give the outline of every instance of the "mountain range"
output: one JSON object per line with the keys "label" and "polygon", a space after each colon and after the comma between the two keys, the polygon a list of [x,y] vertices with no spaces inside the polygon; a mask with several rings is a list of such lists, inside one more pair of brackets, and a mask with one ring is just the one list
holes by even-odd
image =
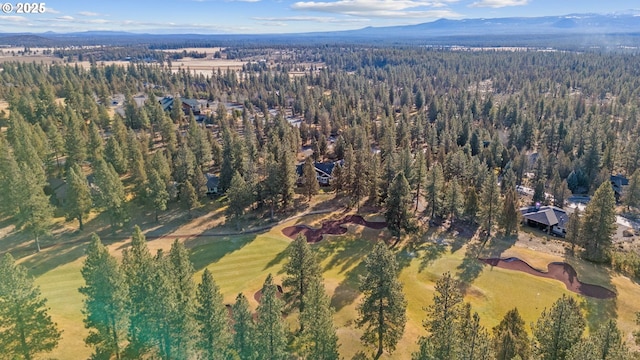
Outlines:
{"label": "mountain range", "polygon": [[335,42],[371,42],[435,44],[439,45],[452,44],[467,45],[471,44],[488,45],[499,43],[514,45],[529,45],[544,46],[545,42],[575,44],[577,38],[585,45],[601,44],[608,45],[640,45],[640,12],[631,11],[626,13],[616,14],[573,14],[560,16],[493,18],[450,20],[444,19],[413,25],[385,27],[368,27],[356,30],[291,34],[218,34],[214,35],[198,34],[145,34],[125,32],[97,31],[70,33],[24,33],[0,34],[0,45],[35,46],[107,44],[117,45],[143,43],[177,43],[181,42],[200,43],[289,43],[299,41],[320,43]]}

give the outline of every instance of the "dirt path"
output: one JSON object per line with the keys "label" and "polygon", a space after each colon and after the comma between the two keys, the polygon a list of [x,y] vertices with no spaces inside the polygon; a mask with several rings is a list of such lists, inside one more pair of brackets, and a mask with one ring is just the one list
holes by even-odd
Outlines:
{"label": "dirt path", "polygon": [[582,295],[600,299],[607,299],[617,297],[614,292],[601,286],[597,285],[583,283],[579,281],[576,271],[571,265],[563,262],[553,262],[547,265],[548,271],[544,272],[532,267],[527,263],[517,258],[510,258],[502,259],[492,258],[479,260],[489,265],[511,270],[520,271],[537,276],[558,280],[564,283],[568,290]]}

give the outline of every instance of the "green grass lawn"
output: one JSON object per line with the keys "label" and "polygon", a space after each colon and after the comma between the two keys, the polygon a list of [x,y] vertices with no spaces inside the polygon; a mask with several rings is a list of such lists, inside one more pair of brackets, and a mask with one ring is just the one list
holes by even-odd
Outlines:
{"label": "green grass lawn", "polygon": [[[562,294],[577,296],[582,303],[590,323],[594,323],[613,314],[618,314],[620,326],[628,335],[634,327],[632,314],[640,309],[640,286],[626,278],[609,274],[601,268],[574,261],[581,277],[583,271],[591,272],[583,278],[595,282],[608,282],[620,294],[616,300],[596,300],[583,298],[567,291],[562,283],[518,272],[484,266],[465,256],[466,245],[452,253],[447,247],[425,243],[398,247],[397,255],[401,268],[400,276],[408,304],[407,313],[408,321],[404,335],[395,353],[384,358],[407,359],[416,348],[417,337],[426,334],[421,324],[426,315],[424,308],[431,304],[435,281],[446,271],[471,280],[465,298],[481,316],[482,322],[489,329],[497,324],[509,309],[518,307],[527,327]],[[195,281],[200,281],[201,272],[207,267],[212,273],[225,298],[225,303],[232,303],[239,292],[244,292],[253,307],[257,305],[252,296],[260,288],[268,273],[275,274],[277,283],[281,283],[282,266],[286,260],[285,250],[290,241],[279,230],[300,220],[294,220],[262,234],[225,237],[200,238],[192,243],[187,242],[196,271]],[[352,231],[344,236],[330,236],[313,247],[323,266],[326,287],[336,311],[335,318],[343,357],[347,359],[358,351],[373,352],[359,343],[361,331],[354,326],[360,294],[357,289],[364,267],[360,260],[371,250],[374,241],[386,237],[386,233],[360,227],[351,227]],[[82,262],[81,258],[48,270],[36,279],[43,293],[48,299],[52,317],[64,331],[59,347],[47,357],[62,359],[85,359],[91,350],[83,346],[83,340],[87,333],[83,326],[81,313],[82,299],[77,290],[83,283],[80,273]],[[534,252],[523,251],[520,255],[524,258],[534,256]],[[540,263],[546,261],[542,256]]]}

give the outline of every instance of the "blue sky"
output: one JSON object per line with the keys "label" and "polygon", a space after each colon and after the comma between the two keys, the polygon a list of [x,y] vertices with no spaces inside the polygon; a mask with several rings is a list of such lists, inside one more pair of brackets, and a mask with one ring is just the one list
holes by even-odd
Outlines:
{"label": "blue sky", "polygon": [[10,3],[13,7],[0,7],[0,32],[68,32],[94,30],[103,30],[160,33],[242,33],[246,34],[306,32],[354,29],[372,26],[406,25],[433,21],[442,18],[452,19],[510,17],[515,16],[527,17],[579,13],[615,13],[640,8],[640,0],[620,0],[155,0],[117,0],[97,1],[58,0],[44,2],[45,13],[17,13],[17,2]]}

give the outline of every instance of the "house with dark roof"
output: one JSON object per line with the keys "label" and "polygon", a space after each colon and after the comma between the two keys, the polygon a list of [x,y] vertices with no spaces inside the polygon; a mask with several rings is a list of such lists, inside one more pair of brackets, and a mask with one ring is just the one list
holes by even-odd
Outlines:
{"label": "house with dark roof", "polygon": [[[197,116],[200,115],[201,111],[200,105],[197,99],[179,98],[182,104],[182,108],[186,116],[190,112]],[[158,100],[160,104],[164,111],[172,111],[174,103],[174,98],[171,96],[166,96]]]}
{"label": "house with dark roof", "polygon": [[206,193],[210,198],[219,195],[219,177],[209,173],[206,173],[205,176],[207,180],[207,185],[206,183],[207,191]]}
{"label": "house with dark roof", "polygon": [[629,185],[629,181],[627,178],[620,174],[616,175],[611,175],[610,178],[610,182],[614,191],[616,202],[619,202],[623,194],[624,187]]}
{"label": "house with dark roof", "polygon": [[[329,186],[332,178],[332,173],[335,166],[338,162],[325,162],[321,163],[319,162],[315,162],[314,165],[316,172],[316,176],[318,183],[322,186]],[[296,165],[296,172],[298,176],[298,183],[301,183],[302,179],[303,171],[303,167],[304,163]]]}
{"label": "house with dark roof", "polygon": [[529,207],[524,207],[520,209],[524,222],[530,226],[537,227],[550,234],[564,237],[566,234],[566,224],[568,223],[569,217],[566,211],[560,208],[553,206],[531,206]]}

